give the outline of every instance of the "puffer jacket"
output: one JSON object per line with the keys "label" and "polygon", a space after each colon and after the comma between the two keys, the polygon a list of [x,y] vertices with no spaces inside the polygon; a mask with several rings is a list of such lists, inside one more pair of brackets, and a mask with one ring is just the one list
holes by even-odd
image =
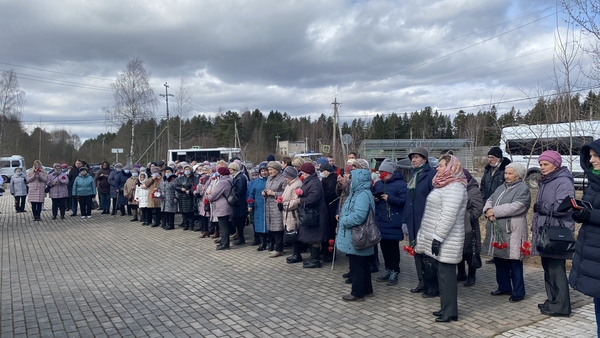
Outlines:
{"label": "puffer jacket", "polygon": [[[540,228],[544,226],[549,217],[551,209],[553,216],[549,221],[552,226],[558,226],[562,224],[573,232],[575,229],[575,222],[572,218],[572,209],[565,212],[558,212],[557,209],[565,198],[574,198],[575,192],[573,176],[567,167],[561,167],[553,172],[542,177],[539,181],[539,187],[536,199],[537,210],[534,214],[532,224],[532,244],[537,243],[537,239],[539,235]],[[574,253],[563,253],[559,254],[541,253],[537,251],[536,245],[531,245],[531,255],[561,259],[571,259]]]}
{"label": "puffer jacket", "polygon": [[292,231],[298,228],[298,219],[297,210],[299,203],[299,199],[294,192],[297,189],[301,188],[302,182],[299,178],[295,178],[286,186],[284,191],[282,195],[283,201],[283,210],[284,226],[286,231]]}
{"label": "puffer jacket", "polygon": [[233,211],[233,207],[227,201],[227,197],[231,191],[232,183],[231,175],[220,175],[217,182],[212,189],[213,190],[207,191],[207,196],[206,196],[211,204],[211,217],[220,217],[231,216]]}
{"label": "puffer jacket", "polygon": [[29,188],[28,198],[30,202],[34,202],[43,203],[45,199],[45,191],[47,179],[47,174],[43,169],[39,172],[35,173],[32,169],[27,176],[27,181]]}
{"label": "puffer jacket", "polygon": [[[416,236],[420,228],[427,197],[430,192],[433,188],[432,180],[436,173],[437,172],[426,163],[417,175],[417,187],[413,194],[410,190],[408,190],[403,217],[404,219],[403,223],[407,224],[409,235],[409,239],[411,242],[416,239]],[[413,169],[411,173],[411,177],[415,175],[415,169]]]}
{"label": "puffer jacket", "polygon": [[96,189],[93,177],[87,173],[85,176],[79,174],[75,180],[72,189],[72,196],[92,196],[96,195]]}
{"label": "puffer jacket", "polygon": [[383,193],[388,195],[387,201],[382,199],[375,203],[375,213],[380,229],[382,239],[403,241],[404,237],[402,230],[403,213],[406,200],[407,186],[402,173],[398,172],[394,172],[388,181],[381,180],[376,182],[373,187],[373,194]]}
{"label": "puffer jacket", "polygon": [[[139,183],[136,187],[135,191],[134,200],[139,204],[137,205],[141,208],[147,208],[148,206],[148,191],[144,183],[146,180],[146,176],[144,172],[143,177],[138,178]],[[142,174],[139,175],[142,176]]]}
{"label": "puffer jacket", "polygon": [[265,190],[272,190],[276,196],[265,196],[266,203],[265,207],[267,227],[269,231],[284,231],[283,220],[283,214],[279,209],[276,201],[277,197],[282,196],[285,189],[286,184],[284,179],[283,174],[279,173],[275,176],[269,176],[265,186]]}
{"label": "puffer jacket", "polygon": [[[528,238],[527,213],[531,203],[531,197],[529,187],[521,180],[509,183],[505,183],[496,190],[486,202],[483,211],[485,214],[488,209],[493,208],[496,224],[488,220],[485,228],[491,230],[486,235],[483,246],[483,251],[492,256],[505,259],[520,260],[524,258],[520,248]],[[492,246],[492,242],[503,242],[508,244],[508,248],[499,249]]]}
{"label": "puffer jacket", "polygon": [[[465,186],[461,183],[457,182],[453,182],[441,188],[437,188],[430,192],[427,199],[420,229],[417,236],[415,252],[429,256],[443,263],[452,264],[457,264],[463,259],[463,248],[465,235],[464,224],[464,218],[467,202],[467,191]],[[432,243],[434,239],[438,240],[441,244],[439,251],[439,255],[433,255],[431,251]]]}
{"label": "puffer jacket", "polygon": [[594,150],[597,154],[600,154],[600,140],[596,140],[582,147],[580,154],[580,158],[581,166],[586,174],[588,179],[589,184],[584,193],[582,199],[590,203],[593,209],[590,212],[590,220],[582,224],[578,234],[571,270],[569,276],[569,284],[574,289],[588,296],[600,298],[600,176],[591,172],[592,167],[589,162],[590,158],[590,149]]}
{"label": "puffer jacket", "polygon": [[[181,175],[174,180],[174,188],[177,196],[179,211],[182,213],[193,213],[194,209],[193,201],[194,181],[194,175],[185,176],[187,175]],[[183,193],[182,188],[188,191]]]}
{"label": "puffer jacket", "polygon": [[165,176],[161,182],[159,187],[161,206],[161,212],[173,213],[177,213],[177,207],[176,196],[173,182],[175,178],[175,175],[173,175],[168,178]]}
{"label": "puffer jacket", "polygon": [[135,194],[137,186],[141,184],[140,183],[138,177],[134,177],[132,176],[127,179],[127,180],[124,185],[124,194],[126,197],[131,193],[133,197],[134,197],[132,201],[128,201],[129,206],[130,205],[138,205],[138,201],[135,200]]}
{"label": "puffer jacket", "polygon": [[28,194],[27,189],[27,183],[25,175],[22,172],[21,175],[16,175],[16,174],[11,177],[10,184],[10,193],[14,196],[25,196]]}
{"label": "puffer jacket", "polygon": [[66,173],[59,172],[58,174],[54,171],[48,175],[47,185],[50,189],[48,196],[53,199],[60,198],[64,198],[68,197],[68,177]]}
{"label": "puffer jacket", "polygon": [[351,181],[350,194],[342,207],[342,212],[340,213],[339,226],[335,241],[336,247],[341,251],[347,254],[363,256],[368,256],[373,255],[374,251],[373,247],[360,250],[355,249],[352,243],[351,228],[365,224],[370,209],[374,210],[375,206],[374,199],[370,190],[371,182],[371,173],[366,169],[356,169],[351,171]]}

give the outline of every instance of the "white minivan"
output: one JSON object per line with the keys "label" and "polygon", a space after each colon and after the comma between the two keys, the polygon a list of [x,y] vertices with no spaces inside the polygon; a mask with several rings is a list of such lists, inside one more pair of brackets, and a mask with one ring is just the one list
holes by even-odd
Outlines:
{"label": "white minivan", "polygon": [[16,168],[20,168],[25,172],[25,161],[23,157],[19,155],[13,155],[9,157],[0,157],[0,175],[3,179],[5,183],[10,181],[10,178],[14,175],[14,171]]}

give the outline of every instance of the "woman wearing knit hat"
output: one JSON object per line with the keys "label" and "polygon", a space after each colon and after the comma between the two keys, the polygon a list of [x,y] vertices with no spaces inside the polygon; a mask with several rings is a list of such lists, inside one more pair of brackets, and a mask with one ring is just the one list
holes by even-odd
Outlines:
{"label": "woman wearing knit hat", "polygon": [[333,258],[333,252],[329,250],[329,240],[335,240],[337,221],[335,218],[339,203],[339,199],[336,193],[337,178],[338,176],[333,167],[329,162],[325,162],[319,166],[319,175],[323,186],[325,202],[328,210],[328,239],[321,244],[321,251],[324,262],[331,262]]}
{"label": "woman wearing knit hat", "polygon": [[518,302],[523,300],[525,295],[525,288],[523,276],[523,262],[524,254],[520,249],[528,238],[527,212],[531,203],[531,197],[529,188],[523,179],[527,171],[523,165],[516,163],[511,163],[506,166],[504,174],[504,184],[497,188],[495,192],[486,201],[483,211],[487,219],[486,229],[491,229],[487,233],[481,251],[487,251],[488,255],[493,256],[496,267],[496,278],[498,285],[498,289],[490,293],[495,296],[510,295],[509,302]]}
{"label": "woman wearing knit hat", "polygon": [[552,226],[565,226],[574,232],[575,222],[572,217],[572,209],[565,211],[557,210],[563,200],[575,198],[574,178],[568,168],[562,166],[562,157],[558,152],[551,150],[546,150],[538,158],[542,176],[539,182],[539,187],[535,203],[533,207],[534,215],[532,223],[532,244],[531,255],[540,256],[544,272],[544,277],[547,299],[542,303],[538,305],[542,314],[550,316],[570,316],[571,310],[569,287],[566,272],[566,259],[572,259],[574,253],[561,253],[557,254],[538,252],[536,246],[540,228],[549,223]]}
{"label": "woman wearing knit hat", "polygon": [[240,245],[245,244],[244,229],[245,223],[248,213],[248,207],[246,199],[248,188],[248,182],[246,177],[242,170],[244,167],[240,165],[238,159],[234,162],[230,163],[228,167],[232,177],[232,183],[235,188],[233,191],[237,194],[238,203],[233,206],[231,221],[236,233],[231,239],[237,239],[236,245]]}
{"label": "woman wearing knit hat", "polygon": [[151,173],[144,183],[147,189],[148,195],[147,199],[148,203],[147,209],[147,216],[154,216],[154,222],[152,222],[152,218],[150,217],[146,220],[148,224],[152,224],[152,227],[157,227],[161,225],[161,221],[162,217],[160,209],[161,207],[161,201],[160,196],[161,195],[157,194],[162,178],[160,169],[156,166],[151,168]]}
{"label": "woman wearing knit hat", "polygon": [[134,197],[137,186],[140,184],[138,177],[139,175],[139,170],[134,168],[135,169],[131,169],[131,175],[126,181],[124,185],[124,194],[128,201],[128,210],[131,210],[133,217],[130,222],[138,221],[138,201],[136,201]]}
{"label": "woman wearing knit hat", "polygon": [[272,161],[267,164],[269,174],[262,195],[265,199],[266,204],[265,209],[265,214],[267,226],[269,234],[269,257],[274,258],[283,255],[283,233],[284,231],[282,211],[279,209],[277,199],[281,197],[285,188],[285,181],[281,172],[282,164],[277,161]]}
{"label": "woman wearing knit hat", "polygon": [[65,218],[66,199],[68,198],[68,178],[66,174],[62,172],[62,166],[58,163],[54,163],[53,168],[54,170],[48,175],[47,186],[50,187],[49,196],[52,200],[52,218],[53,220],[57,218],[58,210],[60,209],[61,220]]}
{"label": "woman wearing knit hat", "polygon": [[267,162],[261,162],[259,165],[259,176],[252,183],[251,187],[249,187],[248,200],[248,212],[253,215],[254,224],[255,240],[252,245],[259,244],[257,251],[262,251],[266,249],[267,235],[268,231],[266,223],[265,213],[265,199],[262,194],[263,190],[265,189],[268,173]]}
{"label": "woman wearing knit hat", "polygon": [[217,245],[216,250],[229,250],[230,246],[229,241],[230,241],[229,232],[229,219],[233,211],[233,207],[228,203],[227,198],[231,192],[232,188],[232,179],[228,168],[219,166],[217,170],[219,175],[217,182],[212,189],[207,191],[207,197],[211,205],[211,217],[217,218],[221,237],[219,245]]}
{"label": "woman wearing knit hat", "polygon": [[174,217],[177,210],[177,202],[175,190],[173,181],[174,181],[176,177],[174,173],[174,169],[167,166],[164,170],[164,175],[158,190],[160,194],[161,207],[161,211],[163,226],[163,230],[174,230]]}
{"label": "woman wearing knit hat", "polygon": [[110,165],[108,161],[102,161],[100,169],[96,173],[94,178],[97,188],[100,201],[100,205],[103,210],[101,214],[109,214],[111,200],[110,193],[110,185],[108,181],[111,172]]}
{"label": "woman wearing knit hat", "polygon": [[185,231],[194,229],[194,221],[193,217],[194,213],[193,196],[195,176],[193,174],[191,165],[185,164],[182,168],[182,174],[174,180],[174,188],[176,192],[179,212],[182,214],[183,222],[183,230]]}
{"label": "woman wearing knit hat", "polygon": [[108,178],[108,182],[110,186],[110,197],[112,201],[112,210],[111,215],[115,216],[118,208],[121,212],[121,216],[125,216],[125,211],[123,203],[119,203],[118,197],[122,194],[123,185],[126,179],[122,180],[121,175],[124,166],[120,163],[116,163],[114,166],[115,169],[110,173]]}
{"label": "woman wearing knit hat", "polygon": [[138,203],[138,212],[140,216],[140,220],[143,226],[151,224],[151,213],[148,213],[148,193],[147,188],[144,183],[147,179],[147,175],[145,170],[140,172],[138,176],[138,180],[139,184],[136,185],[134,196],[134,200]]}
{"label": "woman wearing knit hat", "polygon": [[[298,171],[292,166],[287,166],[283,172],[284,179],[286,183],[285,189],[282,195],[282,199],[281,203],[283,210],[284,227],[286,232],[298,231],[298,223],[297,210],[299,202],[298,196],[294,191],[301,188],[302,182],[298,177]],[[293,243],[293,254],[286,258],[286,262],[290,264],[302,262],[301,249],[301,244],[298,240]]]}

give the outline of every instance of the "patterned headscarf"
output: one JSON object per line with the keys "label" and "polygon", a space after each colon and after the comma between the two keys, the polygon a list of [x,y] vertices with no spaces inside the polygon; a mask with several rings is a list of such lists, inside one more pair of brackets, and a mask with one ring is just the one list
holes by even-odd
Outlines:
{"label": "patterned headscarf", "polygon": [[435,188],[440,188],[444,187],[453,182],[458,182],[462,184],[466,187],[467,185],[467,181],[462,169],[460,162],[454,155],[450,155],[450,160],[443,172],[438,172],[434,177],[432,183]]}

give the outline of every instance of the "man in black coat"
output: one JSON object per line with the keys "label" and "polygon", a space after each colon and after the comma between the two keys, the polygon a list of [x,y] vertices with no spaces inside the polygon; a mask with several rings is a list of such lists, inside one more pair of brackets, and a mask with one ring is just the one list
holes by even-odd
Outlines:
{"label": "man in black coat", "polygon": [[72,190],[75,179],[78,177],[79,173],[79,169],[82,167],[83,163],[81,160],[76,160],[75,164],[74,164],[69,172],[68,177],[69,180],[68,185],[68,193],[72,203],[71,208],[72,212],[71,216],[77,216],[77,208],[78,202],[76,196],[72,196]]}
{"label": "man in black coat", "polygon": [[240,166],[236,162],[231,162],[228,167],[233,178],[233,182],[232,183],[238,196],[238,203],[233,207],[232,220],[232,226],[237,232],[237,236],[238,240],[236,244],[239,245],[245,244],[244,231],[245,223],[248,213],[248,206],[246,198],[248,185],[247,179],[241,170]]}

